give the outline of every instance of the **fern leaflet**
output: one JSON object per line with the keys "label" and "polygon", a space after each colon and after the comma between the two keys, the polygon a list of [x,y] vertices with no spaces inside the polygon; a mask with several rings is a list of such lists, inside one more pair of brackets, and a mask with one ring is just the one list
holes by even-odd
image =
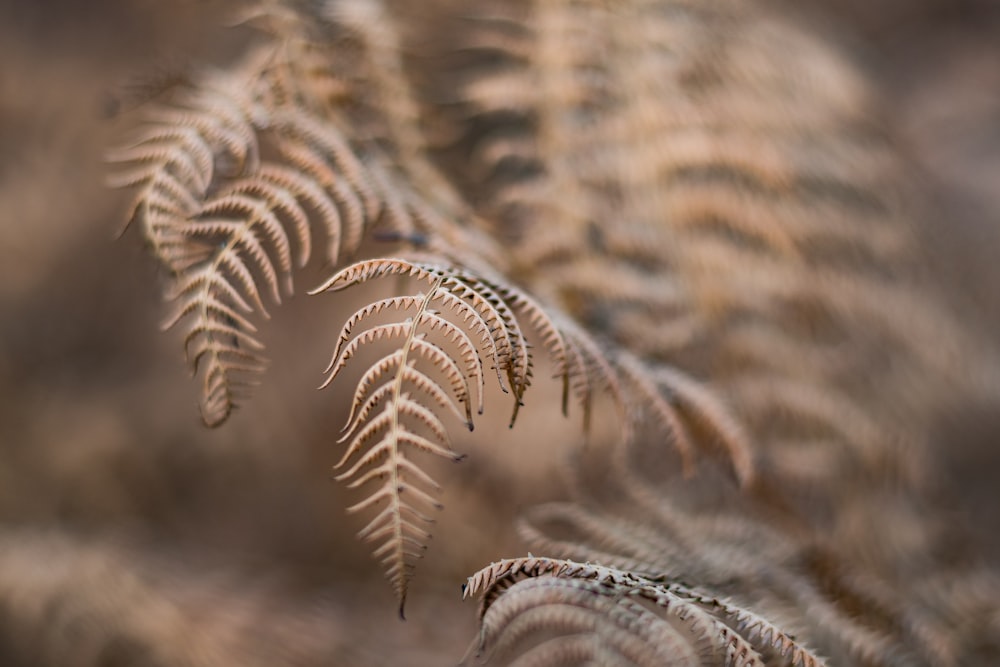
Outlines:
{"label": "fern leaflet", "polygon": [[[323,387],[329,386],[362,350],[380,342],[397,343],[395,349],[377,359],[358,380],[340,442],[348,441],[347,449],[335,467],[344,470],[337,477],[354,489],[378,480],[378,489],[348,510],[355,513],[386,504],[359,534],[363,540],[376,543],[375,554],[381,561],[403,607],[411,574],[430,536],[425,527],[432,521],[425,510],[438,507],[438,483],[406,454],[415,450],[454,460],[462,458],[453,451],[441,413],[449,413],[468,428],[473,429],[473,412],[483,413],[486,360],[492,363],[499,387],[515,399],[510,421],[512,426],[532,377],[533,359],[521,320],[538,329],[566,387],[574,387],[580,401],[589,401],[596,385],[617,386],[614,372],[595,344],[574,330],[563,331],[531,298],[512,287],[495,283],[447,264],[389,258],[365,261],[346,267],[313,292],[335,291],[390,275],[409,277],[430,285],[426,292],[385,298],[369,304],[348,317],[336,341]],[[406,317],[386,323],[377,320],[388,313]]]}
{"label": "fern leaflet", "polygon": [[[699,644],[706,643],[725,666],[762,667],[761,653],[774,651],[793,667],[824,667],[820,658],[756,613],[683,584],[590,563],[530,556],[498,561],[472,575],[463,588],[464,596],[481,595],[479,653],[493,649],[514,650],[522,637],[530,633],[544,633],[589,632],[617,656],[623,656],[629,664],[664,664],[699,665]],[[532,665],[562,664],[563,645],[551,639],[533,648]],[[680,636],[663,631],[661,616],[649,612],[658,609],[687,633]],[[564,605],[597,612],[585,617],[567,615]],[[673,659],[648,660],[659,652]],[[678,651],[677,640],[689,645]],[[636,603],[648,603],[649,609]]]}

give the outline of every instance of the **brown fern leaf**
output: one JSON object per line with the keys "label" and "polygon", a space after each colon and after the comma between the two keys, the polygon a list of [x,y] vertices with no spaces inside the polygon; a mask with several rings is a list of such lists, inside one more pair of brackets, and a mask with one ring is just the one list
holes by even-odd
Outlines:
{"label": "brown fern leaf", "polygon": [[501,596],[488,610],[478,645],[471,646],[470,651],[508,664],[529,665],[598,664],[602,665],[697,666],[701,664],[694,650],[681,631],[641,604],[629,598],[606,595],[601,584],[593,581],[539,576],[515,584],[509,594]]}
{"label": "brown fern leaf", "polygon": [[[552,503],[532,509],[518,526],[520,535],[532,549],[575,561],[597,562],[651,580],[698,582],[705,605],[721,597],[703,590],[722,591],[741,608],[758,607],[769,617],[776,618],[840,661],[868,664],[906,664],[917,655],[927,655],[932,645],[926,642],[942,629],[921,616],[919,612],[881,600],[870,603],[861,616],[825,584],[809,577],[806,555],[801,545],[751,516],[712,513],[698,514],[679,509],[662,489],[637,489],[645,483],[634,474],[621,482],[630,494],[621,508],[609,503],[593,508],[573,503]],[[726,621],[750,639],[752,618],[723,614]]]}
{"label": "brown fern leaf", "polygon": [[[651,579],[618,569],[594,564],[530,556],[496,562],[470,577],[464,589],[465,596],[480,595],[482,628],[478,651],[524,649],[524,637],[534,633],[590,633],[592,641],[619,658],[622,664],[737,665],[744,667],[764,665],[759,652],[776,655],[783,664],[799,667],[817,667],[825,664],[819,657],[756,613],[698,591],[682,583]],[[531,649],[533,664],[562,664],[562,644],[539,643]],[[654,662],[646,661],[656,654]]]}
{"label": "brown fern leaf", "polygon": [[303,135],[312,141],[334,143],[339,133],[332,126],[321,126],[303,113],[284,112],[270,108],[261,87],[266,88],[271,51],[256,51],[231,72],[209,75],[171,108],[155,111],[129,148],[111,152],[108,159],[132,165],[112,183],[139,186],[130,218],[139,220],[154,252],[172,274],[174,283],[169,297],[177,303],[163,328],[188,323],[185,345],[190,364],[203,379],[202,416],[211,427],[224,421],[264,364],[261,345],[247,316],[256,311],[267,317],[262,291],[278,303],[282,292],[291,293],[293,264],[303,265],[311,256],[313,221],[323,228],[329,240],[325,258],[334,263],[342,250],[351,251],[359,244],[363,220],[351,205],[354,182],[333,167],[337,154],[310,164],[261,161],[260,135],[266,128],[279,136],[281,146],[292,145]]}
{"label": "brown fern leaf", "polygon": [[[182,321],[190,322],[184,345],[193,370],[203,378],[202,415],[208,425],[221,424],[248,383],[243,377],[260,371],[265,363],[247,313],[264,309],[254,271],[258,271],[266,289],[278,299],[278,269],[285,273],[291,268],[289,242],[281,221],[266,203],[269,197],[282,198],[282,193],[262,191],[254,198],[245,184],[234,183],[230,189],[209,196],[210,187],[229,176],[239,177],[258,168],[259,150],[254,123],[255,108],[247,98],[240,76],[219,73],[202,81],[201,87],[179,100],[177,106],[154,113],[131,147],[108,154],[112,161],[129,163],[132,167],[113,180],[114,185],[139,185],[129,219],[139,219],[154,252],[176,278],[171,297],[177,304],[163,326],[169,329]],[[288,201],[283,207],[294,219],[300,211]],[[270,253],[277,253],[277,267]],[[250,220],[239,220],[246,213]],[[217,165],[224,167],[219,175]]]}
{"label": "brown fern leaf", "polygon": [[[510,421],[512,426],[532,377],[533,359],[521,320],[538,330],[566,387],[573,386],[581,401],[589,401],[594,392],[591,386],[615,384],[615,374],[598,347],[578,331],[564,332],[527,294],[444,263],[431,263],[426,256],[421,262],[402,259],[375,259],[347,266],[312,293],[340,290],[388,275],[406,276],[429,285],[426,292],[377,300],[351,315],[338,335],[323,387],[330,385],[361,351],[381,342],[393,344],[393,350],[376,361],[358,380],[341,441],[350,441],[337,468],[351,466],[337,477],[355,488],[379,479],[379,490],[348,511],[360,511],[386,502],[386,506],[361,533],[361,538],[380,544],[376,550],[403,606],[412,569],[430,534],[422,527],[432,519],[421,511],[436,504],[432,494],[439,486],[405,454],[414,449],[457,460],[461,458],[451,450],[447,429],[437,412],[449,412],[471,430],[474,410],[482,414],[486,360],[493,364],[499,387],[515,399]],[[376,324],[379,316],[392,313],[393,321]],[[414,497],[421,508],[413,508],[407,498]]]}
{"label": "brown fern leaf", "polygon": [[[321,257],[332,266],[357,249],[369,227],[377,222],[401,238],[430,233],[429,247],[442,245],[455,252],[475,245],[480,256],[488,256],[492,243],[460,228],[461,207],[422,159],[408,116],[382,87],[400,83],[370,69],[360,72],[373,80],[365,93],[366,113],[355,118],[353,94],[361,95],[357,59],[371,58],[370,66],[388,67],[385,59],[399,54],[384,43],[387,27],[373,38],[362,16],[337,15],[347,23],[337,25],[305,8],[272,1],[253,8],[244,18],[267,26],[272,39],[225,72],[207,73],[170,106],[153,110],[128,147],[110,152],[109,160],[126,165],[111,184],[138,188],[128,219],[141,221],[142,232],[174,281],[168,297],[177,303],[164,328],[186,323],[185,347],[192,370],[203,378],[202,417],[210,427],[224,422],[266,363],[250,317],[255,311],[267,318],[262,292],[275,302],[292,292],[292,264],[304,265],[313,254],[313,228],[320,227],[327,241]],[[335,34],[358,30],[358,43],[349,49],[335,50]],[[434,198],[419,197],[412,187],[434,181]],[[385,149],[398,151],[396,166],[381,156]]]}
{"label": "brown fern leaf", "polygon": [[[452,55],[464,77],[451,112],[453,144],[445,148],[472,160],[452,160],[452,173],[514,248],[511,274],[537,297],[571,315],[590,332],[633,354],[644,372],[622,385],[645,398],[644,413],[685,452],[706,448],[726,453],[739,479],[800,517],[819,537],[919,601],[920,571],[952,546],[925,527],[934,502],[920,503],[936,473],[928,463],[928,433],[959,396],[980,396],[997,374],[995,357],[954,324],[957,319],[920,277],[922,260],[912,229],[921,201],[909,184],[918,181],[899,157],[876,93],[841,52],[768,3],[676,0],[632,0],[611,5],[597,0],[482,0],[470,8]],[[872,511],[873,495],[884,498],[887,476],[912,495],[891,518]],[[963,361],[962,350],[976,350],[977,362]]]}
{"label": "brown fern leaf", "polygon": [[[371,481],[379,481],[379,489],[347,511],[354,513],[385,504],[358,536],[377,545],[375,555],[381,560],[399,599],[401,616],[415,559],[419,559],[431,535],[423,526],[434,522],[425,510],[441,507],[431,494],[441,487],[405,454],[410,450],[421,451],[457,461],[462,458],[451,449],[446,427],[435,412],[416,400],[406,388],[428,395],[441,409],[448,409],[461,420],[460,404],[465,406],[466,423],[471,430],[471,377],[482,396],[482,362],[475,344],[465,331],[433,311],[434,304],[456,309],[460,317],[479,317],[472,307],[460,299],[441,299],[443,276],[438,276],[427,295],[389,299],[361,310],[351,318],[340,340],[348,340],[351,326],[386,308],[412,312],[405,322],[377,326],[364,330],[335,352],[327,384],[344,368],[360,347],[381,339],[400,340],[401,346],[371,367],[358,384],[341,441],[351,440],[336,468],[344,468],[359,452],[365,451],[336,479],[348,482],[348,488],[359,488]],[[445,349],[425,336],[439,330],[464,362],[462,368]],[[416,367],[418,360],[443,373],[448,389]],[[485,320],[477,319],[478,328],[485,328]]]}

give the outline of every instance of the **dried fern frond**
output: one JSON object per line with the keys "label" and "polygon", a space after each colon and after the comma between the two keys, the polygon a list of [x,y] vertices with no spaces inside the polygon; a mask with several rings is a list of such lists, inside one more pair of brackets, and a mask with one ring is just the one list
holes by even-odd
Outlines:
{"label": "dried fern frond", "polygon": [[[322,227],[329,240],[325,259],[335,263],[341,250],[351,251],[357,246],[365,220],[358,201],[359,179],[348,178],[357,165],[335,127],[321,125],[304,112],[273,108],[271,96],[271,69],[275,56],[273,49],[260,49],[229,72],[209,74],[170,107],[153,111],[129,148],[111,152],[108,159],[132,166],[111,181],[116,186],[139,186],[130,217],[141,222],[143,235],[174,278],[169,298],[177,303],[163,328],[186,323],[185,349],[193,370],[203,378],[202,415],[206,423],[213,426],[223,422],[265,364],[255,327],[246,317],[255,311],[267,316],[261,291],[280,303],[282,290],[290,294],[293,263],[304,264],[312,253],[312,224]],[[261,159],[263,132],[276,132],[282,160]],[[342,148],[308,162],[296,152],[313,143]]]}
{"label": "dried fern frond", "polygon": [[[246,314],[265,309],[260,294],[261,286],[279,301],[279,274],[287,275],[291,268],[290,244],[283,222],[265,201],[287,200],[285,209],[294,220],[304,215],[297,200],[285,189],[275,190],[257,186],[258,197],[247,194],[248,184],[236,184],[229,189],[210,194],[217,180],[225,181],[227,176],[238,178],[259,168],[259,149],[254,120],[255,111],[241,77],[228,73],[214,76],[174,108],[154,113],[131,147],[110,153],[109,159],[139,166],[113,180],[114,185],[140,185],[130,216],[142,221],[144,233],[155,253],[176,278],[171,297],[178,304],[163,326],[168,329],[183,320],[190,322],[184,345],[192,368],[203,377],[202,414],[207,424],[223,421],[247,384],[245,377],[263,369],[262,347]],[[299,227],[299,245],[305,245]],[[224,166],[219,175],[216,165]]]}
{"label": "dried fern frond", "polygon": [[[901,170],[887,135],[879,127],[870,89],[833,50],[812,39],[772,9],[728,0],[480,0],[462,7],[467,29],[452,48],[426,45],[448,35],[447,28],[420,46],[444,50],[461,64],[457,76],[447,59],[403,64],[404,4],[378,0],[274,1],[252,8],[246,18],[265,27],[267,40],[225,72],[205,74],[169,106],[155,109],[132,143],[109,157],[125,166],[115,184],[139,189],[130,213],[171,275],[173,308],[165,327],[186,326],[185,353],[202,380],[202,417],[212,426],[225,420],[265,364],[255,316],[291,292],[294,268],[316,257],[338,271],[368,236],[427,251],[360,262],[336,272],[318,291],[339,290],[390,275],[420,283],[420,291],[374,300],[346,318],[333,350],[324,387],[377,355],[360,371],[341,438],[338,478],[364,495],[349,511],[373,514],[360,534],[387,572],[402,611],[416,562],[429,542],[439,483],[426,471],[434,458],[459,461],[449,435],[456,422],[470,429],[487,401],[487,375],[509,396],[513,425],[535,372],[535,353],[541,348],[561,383],[563,413],[577,409],[589,426],[593,405],[605,397],[618,411],[622,447],[601,492],[618,493],[623,504],[551,503],[528,513],[519,528],[532,550],[607,566],[523,558],[477,583],[493,591],[484,613],[484,646],[520,654],[520,663],[737,664],[820,663],[781,629],[793,629],[839,661],[907,665],[926,653],[946,666],[962,653],[947,637],[956,617],[931,588],[910,598],[945,550],[919,515],[931,413],[964,386],[972,355],[910,277],[920,262],[906,225]],[[688,477],[654,481],[630,460],[633,446],[670,444]],[[874,515],[861,538],[849,539],[851,518],[865,515],[897,479],[902,510]],[[716,476],[692,483],[696,455],[706,450],[720,454],[742,488]],[[430,78],[459,93],[446,105],[411,84]],[[444,153],[432,153],[424,140],[427,121],[442,125]],[[871,569],[877,584],[849,585],[853,565]],[[903,516],[896,549],[883,535]],[[839,564],[819,574],[815,554]],[[903,592],[897,598],[879,588],[885,578]]]}
{"label": "dried fern frond", "polygon": [[[565,332],[527,295],[511,286],[501,286],[446,263],[400,259],[375,259],[347,266],[314,292],[336,291],[389,275],[409,277],[427,285],[426,292],[383,299],[365,306],[348,318],[338,337],[323,386],[328,386],[362,351],[383,341],[392,344],[392,351],[376,360],[359,379],[341,440],[350,443],[336,468],[349,467],[337,477],[355,489],[377,479],[378,489],[348,511],[355,512],[386,503],[359,536],[378,545],[375,554],[382,562],[403,606],[412,570],[430,536],[424,527],[433,521],[423,510],[439,506],[433,495],[439,485],[405,453],[418,450],[458,461],[461,457],[452,451],[447,427],[438,413],[449,413],[471,430],[474,412],[483,413],[485,377],[491,364],[500,388],[513,398],[512,427],[532,378],[534,362],[524,327],[538,329],[565,388],[564,395],[572,391],[586,413],[597,387],[616,387],[617,377],[598,349],[578,331]],[[369,323],[385,312],[399,315],[387,323]]]}
{"label": "dried fern frond", "polygon": [[[808,549],[798,541],[745,514],[692,513],[678,508],[667,493],[650,490],[630,495],[622,507],[606,503],[597,508],[574,503],[552,503],[532,509],[519,524],[519,532],[530,548],[561,558],[599,563],[646,578],[697,583],[702,590],[719,592],[743,606],[761,608],[765,616],[794,627],[796,636],[803,636],[826,653],[850,664],[907,664],[917,656],[934,654],[943,629],[941,624],[885,595],[876,597],[877,585],[854,589],[841,576],[836,584],[812,572]],[[866,599],[862,612],[849,601]],[[636,479],[622,480],[631,488]]]}
{"label": "dried fern frond", "polygon": [[[996,395],[997,358],[963,331],[923,278],[914,221],[919,215],[913,175],[899,155],[876,91],[841,52],[768,3],[676,0],[632,0],[611,5],[597,0],[482,0],[471,8],[450,54],[461,74],[438,85],[461,83],[448,114],[453,142],[445,148],[470,157],[451,172],[513,247],[513,271],[526,289],[572,316],[588,331],[633,354],[648,377],[626,384],[648,396],[664,395],[671,411],[646,410],[661,425],[681,416],[680,448],[720,446],[737,464],[753,462],[754,487],[775,490],[770,498],[829,538],[828,546],[845,551],[886,541],[885,522],[923,535],[905,558],[891,548],[849,554],[905,590],[923,577],[901,575],[900,562],[929,564],[933,538],[914,508],[905,522],[882,521],[869,511],[871,493],[882,493],[886,477],[899,481],[900,494],[925,495],[935,474],[928,462],[928,434],[959,396]],[[683,396],[668,389],[670,380],[683,386],[690,378],[699,390]],[[870,517],[863,538],[857,531],[857,516]],[[982,368],[963,352],[974,349]]]}
{"label": "dried fern frond", "polygon": [[688,582],[754,609],[818,647],[833,660],[847,664],[954,664],[956,649],[949,636],[954,620],[943,618],[888,591],[884,583],[867,574],[861,578],[850,562],[843,560],[808,536],[808,529],[780,523],[772,511],[760,516],[746,499],[734,498],[732,504],[709,500],[707,508],[697,510],[700,479],[685,484],[673,479],[666,483],[651,476],[633,441],[615,450],[611,464],[601,468],[613,470],[597,499],[582,497],[576,502],[550,503],[530,509],[518,523],[518,532],[532,551],[581,562],[595,562],[647,578]]}
{"label": "dried fern frond", "polygon": [[[303,266],[312,256],[316,229],[326,238],[320,257],[332,267],[357,250],[368,229],[376,223],[401,238],[430,233],[429,247],[446,246],[453,252],[467,244],[489,257],[491,243],[462,227],[469,217],[424,161],[409,126],[417,121],[397,111],[398,82],[386,81],[382,70],[353,71],[358,59],[373,58],[385,69],[385,46],[360,25],[332,23],[275,1],[256,8],[248,15],[271,29],[271,39],[228,70],[206,74],[168,106],[153,109],[128,146],[108,153],[109,160],[124,165],[111,185],[138,188],[128,219],[139,221],[155,256],[167,267],[173,282],[167,298],[177,303],[163,328],[186,324],[185,349],[193,371],[203,379],[201,407],[204,421],[214,427],[226,419],[266,363],[251,314],[267,315],[263,293],[276,303],[292,291],[292,265]],[[407,162],[394,164],[383,155],[397,147]],[[415,194],[414,186],[433,183],[433,198]],[[338,51],[336,42],[351,34],[358,43]],[[356,111],[360,97],[369,105],[364,114]]]}
{"label": "dried fern frond", "polygon": [[[805,667],[817,667],[825,664],[819,657],[761,616],[731,602],[699,591],[679,582],[651,578],[596,564],[529,556],[498,561],[471,576],[464,588],[464,596],[480,595],[482,629],[478,646],[479,654],[501,648],[508,657],[510,649],[523,649],[522,639],[533,633],[571,634],[587,632],[590,637],[590,658],[598,646],[615,656],[615,664],[737,665],[747,667],[765,664],[760,654],[775,655],[782,664]],[[546,639],[530,649],[532,664],[562,664],[564,643]]]}
{"label": "dried fern frond", "polygon": [[[515,584],[516,590],[500,598],[489,611],[489,619],[483,626],[481,657],[518,657],[504,664],[531,665],[589,664],[612,665],[701,665],[694,649],[679,630],[641,604],[628,598],[605,595],[600,584],[585,580],[540,577]],[[526,643],[530,648],[518,650]]]}

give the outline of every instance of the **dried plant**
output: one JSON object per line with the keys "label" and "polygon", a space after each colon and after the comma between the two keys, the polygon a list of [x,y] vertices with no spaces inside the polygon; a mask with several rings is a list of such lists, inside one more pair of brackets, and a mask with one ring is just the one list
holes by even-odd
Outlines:
{"label": "dried plant", "polygon": [[[539,351],[562,387],[561,406],[590,426],[598,402],[614,407],[616,458],[612,477],[590,487],[619,490],[626,504],[595,511],[590,496],[529,511],[521,532],[547,556],[499,562],[470,579],[467,593],[485,590],[482,647],[523,653],[518,664],[825,664],[804,646],[816,645],[843,664],[956,664],[970,650],[947,636],[962,620],[960,596],[949,602],[923,584],[940,563],[930,553],[937,536],[920,498],[929,497],[926,430],[951,400],[995,389],[997,365],[986,352],[974,364],[963,351],[973,340],[918,288],[920,256],[907,226],[905,169],[879,119],[876,96],[837,53],[765,6],[729,2],[524,0],[470,3],[457,19],[436,5],[427,51],[446,67],[405,60],[404,8],[377,0],[272,2],[247,12],[242,20],[263,28],[263,42],[226,70],[207,73],[167,105],[152,109],[128,145],[109,154],[120,167],[113,184],[137,188],[130,215],[169,275],[172,309],[164,328],[183,326],[186,357],[202,381],[201,404],[205,424],[218,426],[245,400],[266,362],[254,319],[292,290],[294,268],[315,259],[333,275],[312,293],[335,292],[394,275],[400,290],[349,314],[335,342],[325,387],[360,367],[340,442],[339,479],[364,495],[349,511],[372,515],[359,537],[373,545],[403,609],[414,568],[429,541],[441,487],[427,469],[432,457],[460,461],[449,434],[489,410],[490,376],[511,403],[511,426],[528,395]],[[910,550],[857,519],[883,491],[886,477],[897,483],[902,509],[880,517],[898,523]],[[640,444],[645,455],[685,473],[659,485],[641,477],[627,460]],[[568,525],[573,538],[551,537],[538,522]],[[371,239],[392,244],[391,253],[372,257]],[[767,617],[796,627],[800,642]],[[682,509],[711,501],[712,511]]]}
{"label": "dried plant", "polygon": [[[667,583],[608,567],[546,558],[531,557],[498,561],[470,577],[464,589],[466,595],[480,594],[483,602],[480,612],[482,624],[480,648],[492,645],[498,638],[510,645],[531,633],[545,633],[553,629],[570,635],[568,643],[561,636],[531,648],[533,659],[556,657],[564,651],[575,659],[603,664],[696,665],[709,661],[742,667],[764,664],[759,652],[775,653],[790,664],[805,667],[819,667],[826,663],[755,613],[677,582]],[[647,601],[667,614],[666,620],[636,601]]]}

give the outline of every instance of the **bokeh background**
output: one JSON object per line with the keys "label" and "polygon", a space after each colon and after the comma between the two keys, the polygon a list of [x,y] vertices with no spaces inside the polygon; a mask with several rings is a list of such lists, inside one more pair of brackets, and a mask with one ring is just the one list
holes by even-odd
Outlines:
{"label": "bokeh background", "polygon": [[[117,239],[128,195],[105,189],[103,153],[135,123],[140,107],[205,64],[225,65],[249,36],[223,26],[233,3],[219,0],[0,0],[0,665],[216,664],[219,655],[241,656],[241,664],[440,664],[442,655],[458,658],[474,633],[473,604],[458,601],[461,580],[496,556],[521,553],[508,524],[519,508],[564,492],[558,470],[566,452],[524,452],[515,433],[497,436],[500,463],[469,460],[463,481],[450,490],[429,558],[417,575],[406,624],[395,622],[395,602],[377,566],[351,536],[361,525],[342,513],[348,497],[329,479],[341,417],[332,393],[315,391],[329,350],[350,303],[296,295],[263,331],[274,362],[257,396],[221,430],[205,430],[197,416],[196,395],[175,332],[159,334],[163,281],[134,229]],[[904,147],[933,203],[920,223],[923,240],[932,249],[934,274],[959,316],[1000,344],[1000,4],[992,0],[776,0],[843,45],[881,88]],[[1000,567],[1000,417],[993,406],[971,406],[940,433],[940,464],[960,490],[953,510],[974,528],[985,555]],[[528,456],[546,461],[531,474],[511,475]],[[322,277],[318,269],[297,279],[300,293]],[[526,429],[567,429],[527,417]],[[109,628],[132,640],[107,645]]]}

